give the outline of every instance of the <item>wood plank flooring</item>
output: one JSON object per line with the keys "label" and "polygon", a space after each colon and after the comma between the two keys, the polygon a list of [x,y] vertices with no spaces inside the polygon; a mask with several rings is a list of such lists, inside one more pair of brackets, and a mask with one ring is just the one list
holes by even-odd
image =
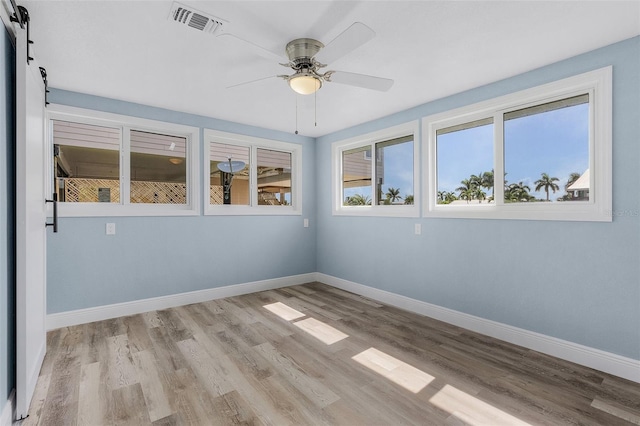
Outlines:
{"label": "wood plank flooring", "polygon": [[229,425],[233,424],[306,425],[640,425],[640,384],[635,383],[388,306],[320,283],[307,284],[54,330],[47,334],[48,350],[25,425]]}

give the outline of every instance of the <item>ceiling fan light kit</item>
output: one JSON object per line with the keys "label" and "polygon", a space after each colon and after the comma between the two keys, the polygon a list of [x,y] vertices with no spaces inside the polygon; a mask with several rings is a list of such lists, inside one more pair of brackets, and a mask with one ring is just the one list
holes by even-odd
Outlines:
{"label": "ceiling fan light kit", "polygon": [[299,72],[288,78],[289,87],[297,93],[303,95],[313,94],[322,87],[322,80],[308,72]]}

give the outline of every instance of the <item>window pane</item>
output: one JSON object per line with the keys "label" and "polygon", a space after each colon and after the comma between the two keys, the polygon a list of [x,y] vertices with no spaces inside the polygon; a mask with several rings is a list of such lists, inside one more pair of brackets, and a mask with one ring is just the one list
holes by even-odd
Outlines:
{"label": "window pane", "polygon": [[558,201],[584,201],[589,199],[589,95],[578,96],[504,114],[505,202]]}
{"label": "window pane", "polygon": [[493,153],[494,128],[492,117],[438,130],[436,134],[437,204],[456,204],[461,205],[493,203],[494,195]]}
{"label": "window pane", "polygon": [[413,204],[414,185],[413,180],[414,173],[413,166],[414,162],[413,155],[413,135],[378,143],[375,145],[376,153],[376,190],[377,194],[376,199],[378,205],[386,205]]}
{"label": "window pane", "polygon": [[250,148],[213,142],[210,145],[210,193],[209,204],[214,205],[230,204],[233,205],[250,205],[249,178]]}
{"label": "window pane", "polygon": [[264,149],[257,149],[257,169],[258,205],[291,205],[291,153]]}
{"label": "window pane", "polygon": [[130,137],[131,144],[130,165],[131,174],[130,203],[167,204],[186,204],[187,181],[186,138],[174,136],[131,130]]}
{"label": "window pane", "polygon": [[54,183],[59,202],[101,202],[120,203],[120,129],[100,126],[53,120],[54,168]]}
{"label": "window pane", "polygon": [[343,205],[370,205],[372,200],[371,187],[372,176],[371,159],[371,146],[366,146],[344,151],[342,154],[342,171]]}

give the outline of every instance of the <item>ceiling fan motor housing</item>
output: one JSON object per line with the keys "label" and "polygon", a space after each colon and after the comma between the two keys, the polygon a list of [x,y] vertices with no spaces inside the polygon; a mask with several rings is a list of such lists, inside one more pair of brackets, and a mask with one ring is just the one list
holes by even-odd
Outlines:
{"label": "ceiling fan motor housing", "polygon": [[324,46],[324,44],[317,40],[308,38],[300,38],[289,42],[286,46],[286,53],[295,70],[308,69],[314,69],[315,67],[312,59]]}

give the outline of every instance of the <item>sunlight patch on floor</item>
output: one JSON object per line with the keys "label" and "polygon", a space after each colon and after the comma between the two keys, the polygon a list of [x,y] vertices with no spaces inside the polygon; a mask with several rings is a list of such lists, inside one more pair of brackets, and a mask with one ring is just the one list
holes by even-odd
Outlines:
{"label": "sunlight patch on floor", "polygon": [[414,393],[417,393],[429,384],[434,378],[434,377],[410,365],[387,354],[374,348],[370,348],[352,357],[357,362],[410,391]]}
{"label": "sunlight patch on floor", "polygon": [[299,318],[306,315],[296,310],[281,302],[277,302],[271,304],[265,305],[262,307],[268,310],[282,318],[288,321]]}
{"label": "sunlight patch on floor", "polygon": [[442,389],[435,394],[429,401],[437,407],[448,412],[466,424],[471,425],[506,425],[513,426],[529,424],[494,407],[450,385],[445,385]]}
{"label": "sunlight patch on floor", "polygon": [[346,338],[350,336],[321,321],[311,318],[306,319],[295,322],[294,325],[326,344],[330,345]]}

